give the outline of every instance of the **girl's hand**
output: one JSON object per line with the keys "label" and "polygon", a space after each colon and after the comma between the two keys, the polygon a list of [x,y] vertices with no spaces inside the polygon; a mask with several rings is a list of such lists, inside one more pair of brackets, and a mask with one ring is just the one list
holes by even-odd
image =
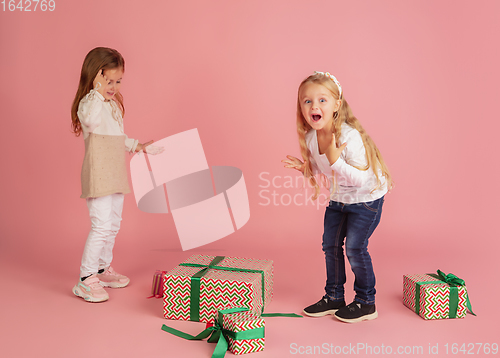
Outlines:
{"label": "girl's hand", "polygon": [[101,69],[96,76],[93,82],[93,88],[97,90],[99,93],[103,94],[104,92],[105,86],[107,86],[108,82],[108,78],[103,74],[103,70]]}
{"label": "girl's hand", "polygon": [[142,151],[140,150],[146,151],[146,147],[153,143],[154,141],[152,140],[148,142],[143,144],[139,143],[138,144],[135,151],[138,152]]}
{"label": "girl's hand", "polygon": [[341,145],[337,149],[335,134],[332,133],[332,139],[325,153],[329,161],[330,165],[332,165],[336,162],[347,145],[347,143],[345,143]]}
{"label": "girl's hand", "polygon": [[145,150],[145,151],[147,154],[156,155],[161,153],[164,151],[164,147],[160,146],[150,145],[148,145]]}
{"label": "girl's hand", "polygon": [[288,159],[282,160],[281,162],[287,164],[283,167],[288,168],[296,169],[302,173],[304,173],[305,167],[305,163],[298,159],[298,158],[288,155],[287,156]]}

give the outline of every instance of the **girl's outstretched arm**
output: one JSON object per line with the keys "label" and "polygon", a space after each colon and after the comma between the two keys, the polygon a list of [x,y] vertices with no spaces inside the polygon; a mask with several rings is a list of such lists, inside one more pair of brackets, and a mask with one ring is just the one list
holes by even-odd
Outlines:
{"label": "girl's outstretched arm", "polygon": [[299,159],[295,157],[288,155],[287,154],[287,159],[282,160],[281,162],[287,164],[283,167],[288,168],[290,168],[295,169],[299,171],[303,174],[304,174],[305,167],[305,163],[303,162]]}
{"label": "girl's outstretched arm", "polygon": [[154,141],[152,140],[148,142],[143,144],[139,143],[138,144],[135,151],[138,152],[142,150],[144,152],[148,154],[155,155],[162,153],[164,151],[164,147],[162,146],[157,146],[151,145]]}
{"label": "girl's outstretched arm", "polygon": [[138,144],[135,150],[135,152],[137,152],[142,151],[140,150],[146,151],[146,147],[150,145],[155,141],[152,140],[148,142],[143,144],[139,143]]}

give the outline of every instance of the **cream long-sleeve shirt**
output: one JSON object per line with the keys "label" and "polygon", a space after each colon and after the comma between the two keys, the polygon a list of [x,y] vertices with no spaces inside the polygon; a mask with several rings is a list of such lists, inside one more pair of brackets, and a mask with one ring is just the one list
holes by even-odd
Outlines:
{"label": "cream long-sleeve shirt", "polygon": [[86,139],[89,135],[91,133],[103,135],[125,135],[125,150],[131,153],[134,153],[139,141],[128,137],[124,132],[123,121],[122,116],[117,104],[112,100],[106,101],[105,99],[97,90],[93,89],[81,100],[79,106],[77,114],[81,124],[83,132],[83,138]]}
{"label": "cream long-sleeve shirt", "polygon": [[341,136],[336,140],[340,144],[348,143],[336,162],[331,166],[325,154],[320,154],[316,130],[312,129],[306,133],[305,137],[308,148],[311,153],[311,161],[313,169],[313,174],[324,173],[332,184],[332,170],[335,177],[336,188],[330,184],[330,199],[339,202],[349,204],[368,202],[379,199],[387,193],[387,183],[379,168],[378,175],[381,182],[380,187],[373,191],[377,184],[376,177],[371,167],[366,170],[357,169],[355,166],[363,168],[367,165],[366,152],[360,133],[349,125],[344,123],[341,128]]}

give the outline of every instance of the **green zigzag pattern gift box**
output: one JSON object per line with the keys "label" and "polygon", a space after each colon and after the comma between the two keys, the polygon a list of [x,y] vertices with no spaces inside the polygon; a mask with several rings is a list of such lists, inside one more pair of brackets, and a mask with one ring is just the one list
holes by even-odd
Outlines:
{"label": "green zigzag pattern gift box", "polygon": [[217,318],[201,332],[195,336],[165,325],[162,326],[162,330],[181,338],[189,340],[203,340],[208,337],[208,343],[216,343],[212,356],[212,358],[223,358],[228,350],[235,354],[243,354],[262,351],[265,345],[265,320],[259,315],[249,312],[247,307],[236,307],[218,311]]}
{"label": "green zigzag pattern gift box", "polygon": [[164,317],[168,319],[197,321],[207,323],[212,322],[217,315],[218,310],[233,307],[247,307],[251,313],[261,314],[272,298],[273,290],[273,261],[245,258],[199,255],[194,255],[165,274],[163,285],[163,295]]}
{"label": "green zigzag pattern gift box", "polygon": [[[260,351],[264,350],[265,344],[264,331],[265,323],[265,319],[254,313],[248,312],[224,313],[232,310],[224,310],[219,312],[219,322],[221,322],[223,328],[235,334],[235,338],[229,336],[228,339],[229,350],[234,354],[243,354]],[[249,333],[252,331],[257,331],[262,330],[262,335],[258,338],[248,338],[238,339],[239,332],[244,332]]]}
{"label": "green zigzag pattern gift box", "polygon": [[[423,318],[428,320],[435,319],[460,318],[465,317],[469,305],[467,290],[465,284],[454,287],[438,278],[434,275],[424,274],[403,275],[403,304]],[[452,290],[455,290],[455,298],[452,299]]]}

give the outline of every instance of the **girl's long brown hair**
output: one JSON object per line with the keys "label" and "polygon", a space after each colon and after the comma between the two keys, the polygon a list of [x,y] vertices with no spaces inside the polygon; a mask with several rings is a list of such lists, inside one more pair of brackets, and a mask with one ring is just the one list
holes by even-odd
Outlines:
{"label": "girl's long brown hair", "polygon": [[[93,82],[99,71],[120,68],[125,72],[125,63],[121,54],[117,51],[113,49],[104,47],[97,47],[90,51],[86,56],[82,66],[79,84],[71,109],[72,131],[78,137],[82,132],[81,124],[77,115],[79,103],[93,88]],[[123,102],[123,97],[120,92],[115,94],[114,99],[122,113],[122,117],[125,113]]]}
{"label": "girl's long brown hair", "polygon": [[[380,188],[381,182],[379,175],[379,168],[386,180],[387,187],[390,191],[393,185],[392,177],[384,161],[380,152],[374,142],[361,125],[359,121],[354,115],[343,95],[340,99],[340,94],[336,84],[327,76],[318,73],[308,77],[300,84],[298,92],[297,111],[297,129],[301,154],[304,160],[305,164],[304,176],[309,179],[310,184],[315,188],[314,201],[320,193],[320,187],[316,179],[313,174],[312,166],[310,158],[311,154],[307,146],[305,138],[306,133],[312,129],[303,116],[300,104],[300,92],[303,86],[307,83],[316,83],[321,85],[328,89],[336,100],[341,99],[341,105],[338,111],[334,114],[333,123],[333,132],[336,138],[340,138],[341,134],[341,127],[344,122],[359,132],[362,138],[366,153],[367,167],[356,167],[357,169],[364,170],[371,168],[377,180],[377,184],[373,190]],[[326,179],[323,174],[322,179]],[[335,187],[335,183],[331,183]],[[332,175],[334,181],[334,176]]]}

